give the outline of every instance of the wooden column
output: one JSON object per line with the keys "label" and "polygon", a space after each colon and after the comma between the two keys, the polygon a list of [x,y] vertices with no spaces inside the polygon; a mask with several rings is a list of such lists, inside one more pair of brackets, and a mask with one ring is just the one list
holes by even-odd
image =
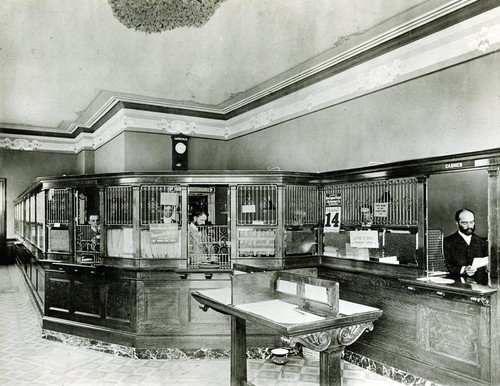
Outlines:
{"label": "wooden column", "polygon": [[[70,259],[73,264],[77,263],[75,253],[74,241],[75,239],[75,232],[74,209],[74,190],[71,188],[66,188],[66,199],[68,199],[67,212],[67,216],[66,220],[68,220],[69,238],[69,253],[71,257]],[[25,235],[29,240],[29,234]]]}
{"label": "wooden column", "polygon": [[500,228],[499,224],[500,218],[500,210],[499,206],[500,200],[500,190],[499,167],[495,167],[488,169],[488,226],[489,262],[491,286],[496,287],[497,292],[491,296],[490,307],[491,324],[490,331],[490,343],[491,347],[490,366],[491,375],[490,384],[495,385],[500,384],[500,369],[498,365],[500,358],[500,281],[499,274],[500,269],[499,265],[500,253],[499,249],[500,237]]}
{"label": "wooden column", "polygon": [[417,193],[416,191],[417,199],[417,215],[418,233],[417,240],[418,246],[417,253],[418,267],[423,268],[427,270],[427,230],[428,212],[427,214],[428,203],[427,178],[426,176],[422,176],[417,178]]}
{"label": "wooden column", "polygon": [[188,248],[188,234],[189,218],[188,214],[189,210],[188,197],[188,185],[181,185],[181,209],[182,207],[181,214],[181,257],[186,260],[185,261],[186,268],[189,263]]}
{"label": "wooden column", "polygon": [[499,210],[500,195],[499,168],[495,167],[488,170],[488,238],[490,262],[489,268],[491,277],[499,277],[499,259],[500,253],[499,249],[500,231],[499,223],[500,219],[500,208]]}
{"label": "wooden column", "polygon": [[275,253],[275,260],[280,261],[281,265],[285,254],[285,220],[284,197],[284,186],[279,185],[277,189],[277,201],[276,205],[277,213],[277,226],[276,230]]}
{"label": "wooden column", "polygon": [[230,202],[230,209],[229,207],[231,223],[230,224],[230,245],[231,261],[233,265],[238,259],[238,249],[237,224],[238,215],[237,200],[237,185],[231,185],[229,190]]}
{"label": "wooden column", "polygon": [[6,190],[7,192],[6,185],[6,178],[0,178],[0,262],[6,263],[7,249],[7,240],[6,233],[7,235],[6,226]]}
{"label": "wooden column", "polygon": [[99,218],[101,230],[100,253],[100,257],[102,262],[103,257],[108,255],[107,248],[107,234],[104,224],[105,226],[105,191],[104,187],[99,187]]}

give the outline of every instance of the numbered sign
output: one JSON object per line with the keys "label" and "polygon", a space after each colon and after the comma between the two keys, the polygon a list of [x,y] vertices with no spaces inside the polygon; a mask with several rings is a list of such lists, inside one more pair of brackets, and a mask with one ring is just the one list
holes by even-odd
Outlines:
{"label": "numbered sign", "polygon": [[335,193],[333,194],[328,194],[326,197],[325,213],[324,226],[324,232],[338,233],[340,229],[341,217],[341,198],[340,193]]}

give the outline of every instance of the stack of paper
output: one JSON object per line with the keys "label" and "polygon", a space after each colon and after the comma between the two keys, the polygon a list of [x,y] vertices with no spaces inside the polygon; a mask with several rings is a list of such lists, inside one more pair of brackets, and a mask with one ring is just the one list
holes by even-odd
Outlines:
{"label": "stack of paper", "polygon": [[289,324],[298,324],[312,322],[324,319],[323,317],[298,309],[296,305],[282,301],[278,299],[260,302],[235,305],[236,308],[258,315],[278,323]]}
{"label": "stack of paper", "polygon": [[487,256],[485,257],[478,257],[474,258],[472,265],[472,267],[477,269],[488,265],[489,259],[489,257]]}

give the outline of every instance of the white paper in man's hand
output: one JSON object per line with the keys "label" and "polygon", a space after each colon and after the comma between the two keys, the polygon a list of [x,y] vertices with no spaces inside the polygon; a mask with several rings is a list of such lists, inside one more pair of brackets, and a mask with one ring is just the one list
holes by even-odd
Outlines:
{"label": "white paper in man's hand", "polygon": [[472,263],[472,267],[478,269],[480,268],[488,265],[489,260],[488,256],[484,257],[475,257]]}

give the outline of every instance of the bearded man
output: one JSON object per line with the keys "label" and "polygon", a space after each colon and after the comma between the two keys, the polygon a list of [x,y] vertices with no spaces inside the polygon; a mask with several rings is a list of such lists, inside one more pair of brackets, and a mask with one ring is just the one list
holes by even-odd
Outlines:
{"label": "bearded man", "polygon": [[[488,245],[487,240],[475,234],[475,216],[472,210],[466,209],[460,209],[455,214],[455,220],[458,228],[457,232],[444,238],[443,243],[443,251],[446,265],[449,271],[454,274],[472,276],[476,274],[478,270],[472,266],[473,258],[488,256]],[[482,267],[480,270],[484,270]]]}

